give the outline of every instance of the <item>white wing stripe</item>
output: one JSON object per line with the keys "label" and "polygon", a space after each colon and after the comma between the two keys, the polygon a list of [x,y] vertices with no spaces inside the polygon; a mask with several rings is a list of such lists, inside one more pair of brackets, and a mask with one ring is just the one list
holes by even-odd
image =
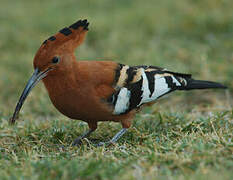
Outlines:
{"label": "white wing stripe", "polygon": [[129,106],[129,102],[131,93],[127,88],[122,88],[119,93],[117,97],[117,100],[115,105],[113,114],[115,114],[115,115],[123,113],[128,110]]}
{"label": "white wing stripe", "polygon": [[157,75],[155,75],[155,86],[154,90],[155,89],[153,94],[152,95],[152,99],[154,100],[161,96],[162,95],[168,92],[168,90],[169,92],[171,88],[169,88],[167,82],[166,84],[166,80],[163,76]]}
{"label": "white wing stripe", "polygon": [[149,83],[146,75],[144,69],[141,69],[143,81],[142,84],[142,90],[141,88],[142,93],[142,97],[141,102],[136,106],[139,106],[144,103],[152,101],[151,100],[151,98],[149,97],[151,93],[149,89]]}
{"label": "white wing stripe", "polygon": [[181,86],[181,84],[175,77],[171,76],[174,84],[175,82],[176,84],[176,86]]}

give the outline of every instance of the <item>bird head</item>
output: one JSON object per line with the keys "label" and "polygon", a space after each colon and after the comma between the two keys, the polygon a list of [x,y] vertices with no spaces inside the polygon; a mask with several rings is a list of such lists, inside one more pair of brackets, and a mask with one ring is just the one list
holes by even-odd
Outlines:
{"label": "bird head", "polygon": [[34,72],[25,87],[16,106],[15,111],[12,118],[10,119],[10,123],[15,123],[15,121],[26,98],[34,86],[42,79],[52,74],[57,71],[61,71],[67,68],[68,65],[69,67],[74,59],[74,51],[76,47],[80,45],[84,41],[85,35],[88,30],[89,23],[86,19],[84,20],[80,20],[73,24],[60,30],[60,31],[43,42],[36,54],[33,61],[34,68]]}

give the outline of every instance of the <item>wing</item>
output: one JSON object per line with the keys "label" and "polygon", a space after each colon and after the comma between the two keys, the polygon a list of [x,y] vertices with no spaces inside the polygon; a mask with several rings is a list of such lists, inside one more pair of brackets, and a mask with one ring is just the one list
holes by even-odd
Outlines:
{"label": "wing", "polygon": [[119,64],[116,71],[114,87],[115,87],[116,91],[109,100],[114,106],[114,110],[113,114],[125,114],[133,109],[138,108],[142,105],[156,100],[157,99],[174,90],[183,88],[187,85],[187,81],[191,78],[191,74],[184,74],[172,72],[162,68],[154,66],[133,66],[131,67],[123,64]]}

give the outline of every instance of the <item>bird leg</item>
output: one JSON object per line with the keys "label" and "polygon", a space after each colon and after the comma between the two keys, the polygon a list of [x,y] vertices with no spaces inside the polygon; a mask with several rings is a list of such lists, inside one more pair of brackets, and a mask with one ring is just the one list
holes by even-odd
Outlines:
{"label": "bird leg", "polygon": [[94,129],[90,129],[84,133],[77,138],[73,141],[72,146],[78,146],[82,144],[82,139],[87,137],[94,131],[96,130]]}
{"label": "bird leg", "polygon": [[105,142],[101,142],[96,145],[98,146],[102,146],[106,144],[107,145],[116,143],[118,140],[118,138],[119,140],[121,136],[122,137],[128,129],[129,128],[123,128],[116,134],[115,135],[110,141]]}

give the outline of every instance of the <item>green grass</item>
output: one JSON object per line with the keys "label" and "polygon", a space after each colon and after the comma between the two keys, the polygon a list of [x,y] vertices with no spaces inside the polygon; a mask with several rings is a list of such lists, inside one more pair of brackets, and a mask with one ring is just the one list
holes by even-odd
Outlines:
{"label": "green grass", "polygon": [[[233,179],[233,110],[232,106],[233,84],[233,15],[232,10],[233,2],[229,0],[205,0],[201,1],[183,0],[177,1],[161,0],[157,1],[125,0],[112,1],[108,0],[87,0],[83,1],[69,0],[63,1],[1,0],[0,15],[0,179],[168,179]],[[32,61],[35,53],[43,41],[63,27],[71,24],[81,18],[87,18],[91,24],[85,43],[76,51],[79,59],[92,60],[110,59],[130,65],[144,64],[161,66],[177,72],[191,73],[198,79],[205,79],[222,82],[228,86],[228,90],[212,90],[185,92],[177,92],[158,101],[154,106],[145,108],[141,113],[137,114],[132,127],[115,146],[95,148],[88,140],[80,148],[69,147],[73,139],[88,129],[87,125],[80,121],[72,121],[58,113],[49,100],[46,90],[41,83],[33,91],[24,105],[18,123],[14,126],[8,126],[8,120],[11,116],[19,96],[32,72]],[[100,141],[108,140],[121,128],[120,124],[112,123],[100,123],[98,129],[91,137]],[[63,144],[65,149],[59,148]]]}

